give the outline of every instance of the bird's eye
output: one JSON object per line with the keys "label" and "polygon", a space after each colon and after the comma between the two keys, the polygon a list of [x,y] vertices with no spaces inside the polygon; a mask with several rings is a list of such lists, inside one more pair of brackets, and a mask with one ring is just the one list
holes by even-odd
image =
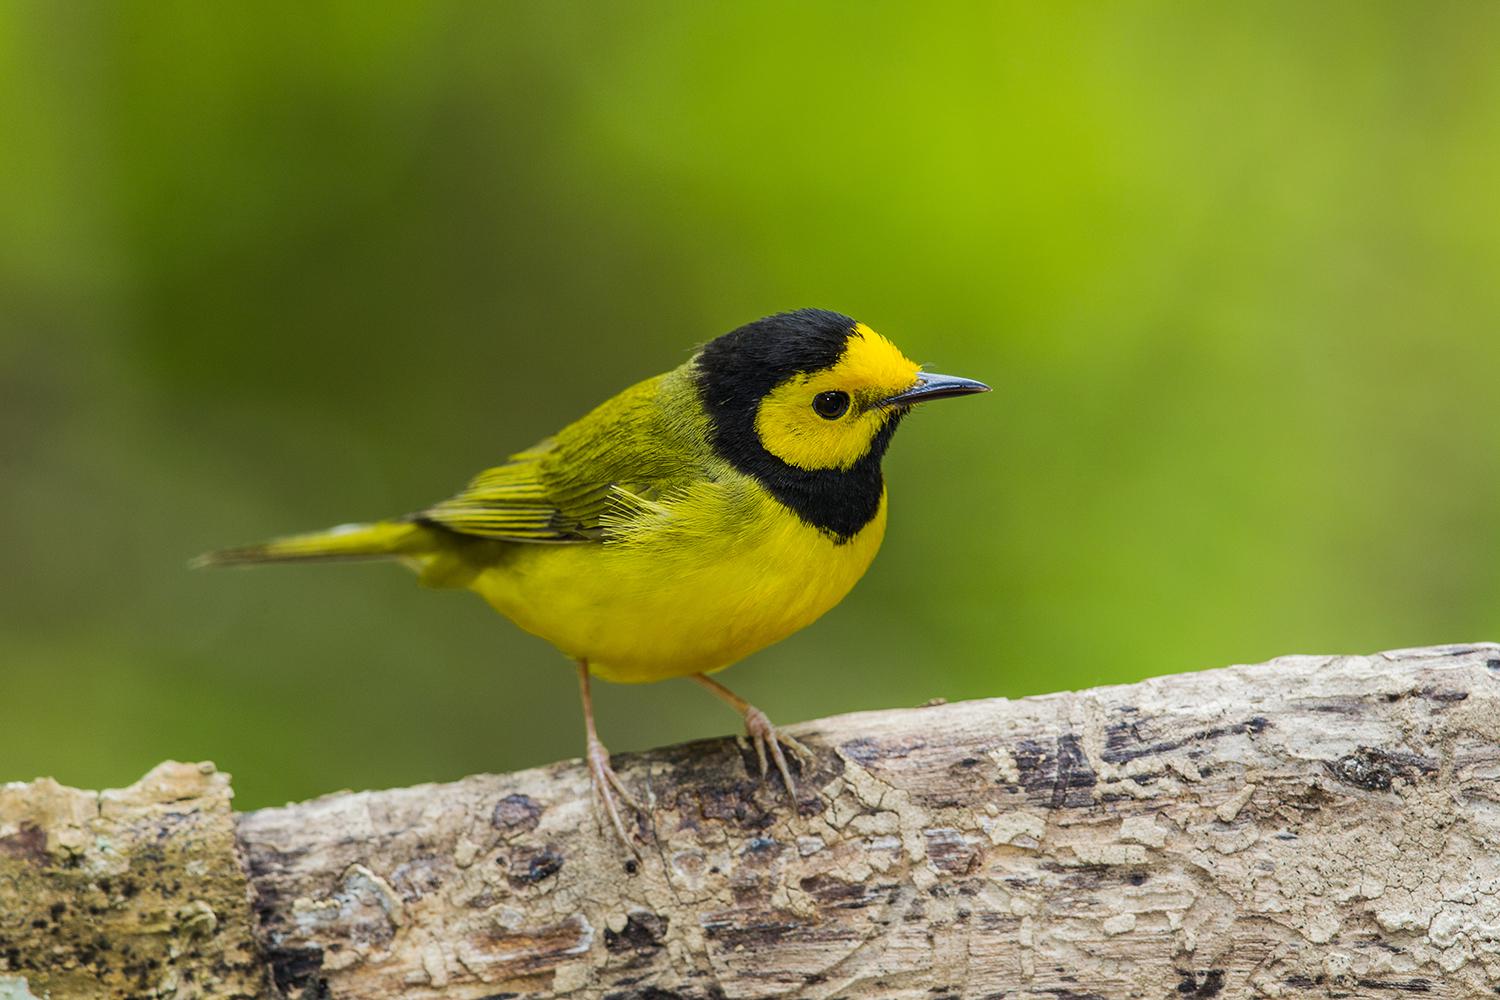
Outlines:
{"label": "bird's eye", "polygon": [[822,417],[829,420],[837,419],[846,413],[850,404],[850,398],[847,392],[840,391],[828,391],[817,394],[814,399],[812,405],[814,410]]}

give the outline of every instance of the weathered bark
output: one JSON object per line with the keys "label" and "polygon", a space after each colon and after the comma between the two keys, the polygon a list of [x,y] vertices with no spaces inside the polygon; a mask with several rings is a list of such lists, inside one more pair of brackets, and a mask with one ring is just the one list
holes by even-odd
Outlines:
{"label": "weathered bark", "polygon": [[237,817],[243,875],[230,836],[226,781],[197,767],[165,766],[125,793],[79,793],[41,782],[0,791],[0,998],[18,996],[23,975],[35,996],[250,996],[259,958],[285,996],[374,999],[557,996],[640,1000],[713,997],[908,998],[1351,996],[1493,997],[1500,972],[1500,645],[1401,651],[1368,657],[1299,657],[1076,693],[858,714],[794,728],[814,756],[801,762],[798,811],[785,803],[779,781],[759,781],[749,748],[728,739],[616,758],[622,777],[653,803],[636,864],[598,822],[578,763],[400,790],[341,795]]}
{"label": "weathered bark", "polygon": [[254,940],[246,877],[236,839],[228,778],[209,765],[172,764],[161,765],[128,789],[93,792],[63,787],[50,779],[0,786],[0,999],[100,997],[257,997],[267,995],[266,967]]}

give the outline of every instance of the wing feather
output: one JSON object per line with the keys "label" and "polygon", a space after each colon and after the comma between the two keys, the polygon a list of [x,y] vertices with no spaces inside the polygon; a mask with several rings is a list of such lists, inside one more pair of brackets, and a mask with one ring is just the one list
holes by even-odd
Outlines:
{"label": "wing feather", "polygon": [[622,392],[554,437],[512,457],[507,463],[480,472],[457,494],[416,514],[422,520],[464,535],[509,541],[543,543],[608,541],[612,535],[628,527],[624,511],[653,512],[653,500],[701,476],[706,445],[701,427],[689,427],[664,416],[661,375]]}

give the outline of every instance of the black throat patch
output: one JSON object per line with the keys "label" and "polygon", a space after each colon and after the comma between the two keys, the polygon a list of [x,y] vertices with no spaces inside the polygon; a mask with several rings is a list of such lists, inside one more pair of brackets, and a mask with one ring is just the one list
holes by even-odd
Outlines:
{"label": "black throat patch", "polygon": [[843,355],[856,323],[849,317],[828,311],[807,309],[764,318],[717,338],[704,347],[697,358],[697,381],[700,398],[711,422],[711,443],[717,453],[735,468],[759,481],[774,497],[807,524],[828,534],[839,544],[847,542],[876,517],[883,493],[882,458],[905,410],[894,409],[864,455],[850,469],[805,470],[787,463],[766,450],[754,427],[760,400],[776,386],[793,375],[829,368]]}

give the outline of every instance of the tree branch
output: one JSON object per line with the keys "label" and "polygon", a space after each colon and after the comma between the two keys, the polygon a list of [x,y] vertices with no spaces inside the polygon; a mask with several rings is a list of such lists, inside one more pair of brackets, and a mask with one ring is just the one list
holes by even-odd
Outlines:
{"label": "tree branch", "polygon": [[795,727],[814,759],[801,761],[795,816],[777,780],[761,782],[748,746],[723,739],[616,758],[622,778],[654,803],[639,864],[629,861],[592,809],[586,774],[577,762],[448,784],[352,794],[232,816],[227,779],[207,765],[163,765],[125,791],[84,793],[45,780],[0,789],[0,996],[400,998],[578,997],[643,1000],[767,997],[928,1000],[941,997],[1492,996],[1500,967],[1500,645],[1407,650],[1368,657],[1298,657],[1075,693],[857,714]]}

